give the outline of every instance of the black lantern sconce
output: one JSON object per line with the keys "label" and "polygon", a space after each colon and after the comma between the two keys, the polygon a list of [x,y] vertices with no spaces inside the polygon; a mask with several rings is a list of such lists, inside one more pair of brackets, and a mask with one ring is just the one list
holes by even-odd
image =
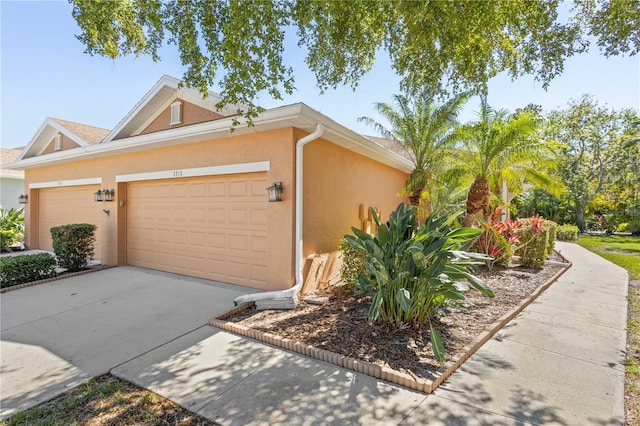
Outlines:
{"label": "black lantern sconce", "polygon": [[113,201],[115,193],[114,189],[105,189],[103,190],[97,190],[94,194],[94,201],[98,202],[109,201]]}
{"label": "black lantern sconce", "polygon": [[26,204],[28,201],[28,195],[24,194],[22,194],[18,196],[18,202],[21,204]]}
{"label": "black lantern sconce", "polygon": [[266,188],[268,192],[269,198],[269,202],[277,202],[282,201],[283,186],[282,182],[274,182],[270,187]]}

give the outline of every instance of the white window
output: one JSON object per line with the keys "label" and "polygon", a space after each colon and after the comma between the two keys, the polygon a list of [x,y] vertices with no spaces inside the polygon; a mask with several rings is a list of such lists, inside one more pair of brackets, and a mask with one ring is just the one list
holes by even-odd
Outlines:
{"label": "white window", "polygon": [[182,102],[178,101],[176,101],[170,105],[171,110],[170,125],[174,125],[181,124],[182,122]]}
{"label": "white window", "polygon": [[59,134],[54,137],[54,149],[55,151],[59,151],[61,148],[61,135]]}

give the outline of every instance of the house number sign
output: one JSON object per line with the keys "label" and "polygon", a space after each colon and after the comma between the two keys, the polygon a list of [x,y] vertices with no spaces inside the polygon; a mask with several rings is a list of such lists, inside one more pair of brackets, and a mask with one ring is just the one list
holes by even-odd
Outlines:
{"label": "house number sign", "polygon": [[183,171],[181,170],[175,170],[172,172],[172,176],[175,177],[182,177],[183,175]]}

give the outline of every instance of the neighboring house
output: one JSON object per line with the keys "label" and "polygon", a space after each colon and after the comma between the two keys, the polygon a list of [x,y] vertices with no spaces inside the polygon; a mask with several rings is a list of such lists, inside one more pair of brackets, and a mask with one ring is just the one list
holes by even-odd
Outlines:
{"label": "neighboring house", "polygon": [[[112,131],[47,118],[17,161],[9,167],[24,170],[29,199],[26,209],[26,245],[30,248],[51,249],[50,227],[66,223],[88,222],[97,225],[96,255],[104,264],[123,265],[128,264],[269,290],[287,289],[300,282],[304,260],[309,254],[336,250],[340,239],[354,226],[361,227],[361,206],[378,208],[385,217],[403,200],[397,195],[413,168],[411,161],[350,130],[302,103],[266,110],[249,126],[243,121],[231,132],[232,121],[239,118],[234,109],[216,110],[215,105],[219,98],[213,91],[206,100],[195,90],[180,87],[177,79],[164,75]],[[267,187],[282,181],[282,202],[269,202]],[[105,196],[114,200],[98,202],[94,198]]]}
{"label": "neighboring house", "polygon": [[[0,171],[0,207],[9,209],[10,208],[20,209],[24,205],[19,202],[18,197],[25,194],[24,183],[24,172],[21,170],[10,170],[2,168]],[[23,148],[14,148],[10,149],[4,148],[0,148],[0,164],[13,163],[21,154]]]}

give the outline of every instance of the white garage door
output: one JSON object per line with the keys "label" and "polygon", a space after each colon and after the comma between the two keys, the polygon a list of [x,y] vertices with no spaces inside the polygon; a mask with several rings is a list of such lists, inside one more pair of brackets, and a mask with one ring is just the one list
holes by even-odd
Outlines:
{"label": "white garage door", "polygon": [[127,190],[127,264],[226,282],[257,287],[265,284],[267,248],[267,186],[266,173],[249,173],[244,174],[136,182],[129,183]]}
{"label": "white garage door", "polygon": [[39,248],[46,250],[53,250],[50,229],[56,226],[79,223],[89,223],[98,226],[96,230],[96,241],[94,247],[94,258],[101,259],[100,247],[102,231],[98,225],[104,203],[95,203],[93,194],[99,189],[98,185],[79,186],[52,188],[43,188],[39,190]]}

